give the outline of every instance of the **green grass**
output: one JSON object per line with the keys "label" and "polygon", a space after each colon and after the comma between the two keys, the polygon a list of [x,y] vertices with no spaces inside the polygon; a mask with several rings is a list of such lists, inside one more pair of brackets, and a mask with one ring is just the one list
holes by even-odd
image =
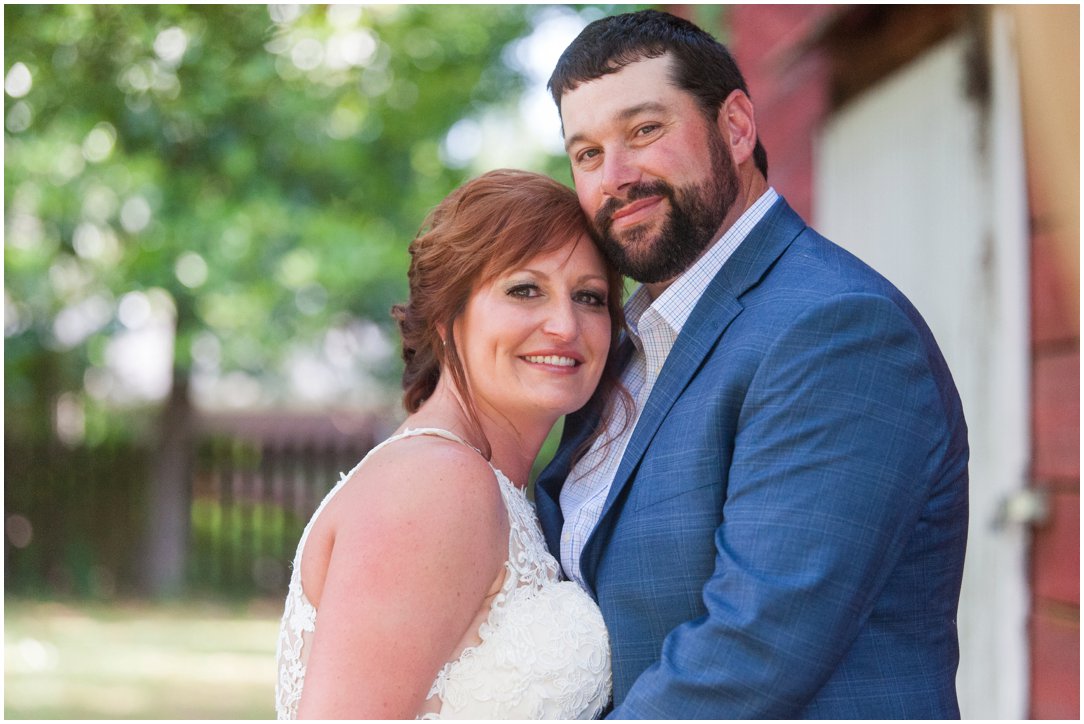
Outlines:
{"label": "green grass", "polygon": [[5,600],[5,717],[9,719],[274,719],[274,652],[281,609],[279,602],[231,606],[204,602],[99,604]]}

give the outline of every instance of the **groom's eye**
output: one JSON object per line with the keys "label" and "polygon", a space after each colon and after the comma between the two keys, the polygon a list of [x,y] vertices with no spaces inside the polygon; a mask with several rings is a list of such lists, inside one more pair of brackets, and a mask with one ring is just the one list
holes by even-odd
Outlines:
{"label": "groom's eye", "polygon": [[601,150],[597,148],[587,148],[576,153],[574,157],[574,162],[578,165],[583,165],[595,161],[601,154]]}

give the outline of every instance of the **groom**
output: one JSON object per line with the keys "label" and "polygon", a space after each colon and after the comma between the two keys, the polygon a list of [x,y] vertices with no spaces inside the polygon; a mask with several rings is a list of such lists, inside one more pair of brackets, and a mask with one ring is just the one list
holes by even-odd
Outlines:
{"label": "groom", "polygon": [[[956,617],[967,529],[967,438],[960,400],[942,355],[919,313],[887,280],[807,226],[767,183],[767,161],[744,80],[727,50],[699,28],[665,13],[645,11],[602,19],[588,26],[562,55],[549,83],[559,109],[577,193],[604,250],[619,269],[643,284],[628,301],[622,381],[636,402],[631,416],[585,410],[567,419],[561,448],[535,489],[547,542],[568,575],[596,596],[609,629],[613,654],[615,718],[958,718],[955,682],[958,659]],[[599,423],[607,430],[579,461],[573,453]]]}

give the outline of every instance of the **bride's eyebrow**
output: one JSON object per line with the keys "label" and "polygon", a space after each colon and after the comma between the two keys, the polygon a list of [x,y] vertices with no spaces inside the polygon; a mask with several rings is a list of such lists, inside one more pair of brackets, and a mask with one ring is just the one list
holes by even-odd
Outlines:
{"label": "bride's eyebrow", "polygon": [[[538,278],[549,278],[550,275],[545,272],[525,267],[524,268],[514,269],[501,276],[510,277],[519,274],[526,274]],[[574,283],[581,284],[588,281],[598,281],[604,283],[608,283],[607,277],[600,274],[589,273],[579,276]]]}
{"label": "bride's eyebrow", "polygon": [[591,281],[596,281],[604,284],[608,284],[608,279],[604,275],[596,274],[585,274],[576,279],[576,284],[582,284]]}
{"label": "bride's eyebrow", "polygon": [[510,269],[501,276],[508,277],[523,274],[535,277],[545,277],[549,276],[540,271],[525,267]]}

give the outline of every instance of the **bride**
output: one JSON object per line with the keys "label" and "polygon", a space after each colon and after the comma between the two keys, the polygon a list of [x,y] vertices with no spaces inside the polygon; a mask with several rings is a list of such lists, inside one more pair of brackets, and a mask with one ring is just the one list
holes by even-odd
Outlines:
{"label": "bride", "polygon": [[619,398],[606,362],[621,324],[620,278],[605,263],[588,236],[575,193],[549,178],[521,171],[494,171],[463,185],[435,208],[410,248],[409,302],[393,308],[403,339],[405,406],[410,415],[394,435],[376,447],[332,489],[309,522],[298,545],[278,643],[276,701],[278,718],[595,718],[605,707],[612,691],[607,631],[595,602],[574,583],[560,580],[558,564],[547,550],[525,490],[532,463],[556,419],[585,405]]}

